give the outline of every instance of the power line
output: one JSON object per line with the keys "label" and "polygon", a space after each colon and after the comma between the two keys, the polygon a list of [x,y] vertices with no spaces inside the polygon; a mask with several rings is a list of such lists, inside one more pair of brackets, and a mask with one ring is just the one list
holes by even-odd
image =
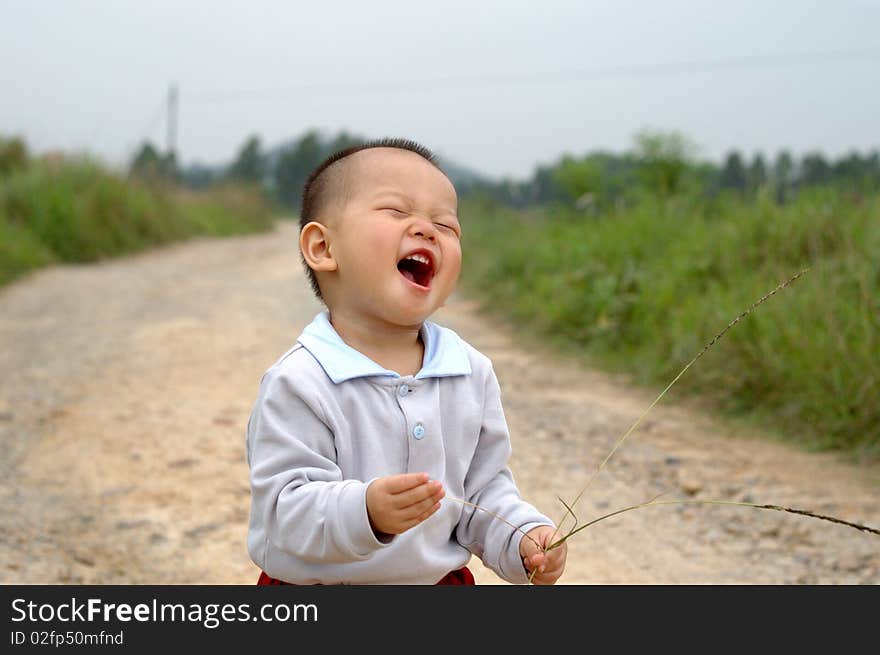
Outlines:
{"label": "power line", "polygon": [[574,70],[495,75],[476,77],[446,77],[423,80],[382,81],[373,83],[326,83],[192,95],[188,102],[215,103],[269,99],[285,96],[354,96],[381,93],[401,93],[442,89],[555,84],[593,79],[621,77],[655,77],[680,74],[712,72],[724,70],[750,69],[795,66],[807,64],[876,59],[880,58],[880,46],[857,49],[802,53],[783,53],[708,60],[622,66],[597,67]]}

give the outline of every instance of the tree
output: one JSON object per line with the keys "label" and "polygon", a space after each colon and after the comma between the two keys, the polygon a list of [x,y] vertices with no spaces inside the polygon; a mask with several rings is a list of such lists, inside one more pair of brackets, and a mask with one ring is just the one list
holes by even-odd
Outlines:
{"label": "tree", "polygon": [[180,171],[180,178],[182,183],[189,188],[194,189],[204,189],[213,185],[218,179],[217,171],[212,167],[198,163],[193,163]]}
{"label": "tree", "polygon": [[828,184],[831,179],[831,168],[821,153],[815,152],[804,156],[801,162],[799,180],[801,184],[819,186]]}
{"label": "tree", "polygon": [[747,175],[749,188],[755,190],[762,188],[768,183],[767,167],[762,153],[756,153],[753,158],[749,166]]}
{"label": "tree", "polygon": [[150,142],[144,142],[138,153],[134,158],[130,167],[129,174],[151,180],[174,179],[177,174],[176,160],[172,152],[162,157],[159,152]]}
{"label": "tree", "polygon": [[277,161],[275,172],[275,187],[277,196],[282,203],[292,208],[298,208],[303,188],[308,176],[313,169],[317,167],[325,156],[326,150],[322,145],[319,134],[313,130],[308,132],[296,142],[282,150]]}
{"label": "tree", "polygon": [[561,200],[566,192],[560,188],[559,180],[556,174],[556,168],[552,166],[542,166],[537,166],[529,187],[528,200],[530,204],[539,204],[548,203]]}
{"label": "tree", "polygon": [[262,182],[265,167],[265,162],[264,157],[261,152],[261,144],[259,136],[255,135],[251,135],[245,142],[240,149],[235,160],[229,170],[228,175],[234,179],[247,182],[260,183]]}
{"label": "tree", "polygon": [[600,190],[601,170],[597,164],[587,158],[577,160],[566,154],[555,169],[553,176],[556,183],[567,192],[576,203],[591,203],[595,201],[595,195]]}
{"label": "tree", "polygon": [[729,152],[720,173],[719,178],[720,185],[722,189],[733,189],[740,193],[744,193],[747,188],[748,182],[748,176],[741,156],[739,152],[734,150]]}
{"label": "tree", "polygon": [[777,203],[783,204],[787,200],[790,190],[794,184],[794,165],[792,155],[786,150],[782,150],[777,155],[773,167],[773,171],[772,175]]}
{"label": "tree", "polygon": [[641,161],[640,172],[644,184],[653,191],[662,195],[672,195],[682,190],[685,173],[697,148],[692,141],[682,133],[676,131],[666,132],[649,129],[644,129],[635,135],[637,158]]}
{"label": "tree", "polygon": [[851,188],[866,191],[877,187],[880,182],[880,169],[877,165],[878,157],[876,150],[873,154],[869,153],[863,156],[857,152],[853,151],[832,164],[832,176],[834,180]]}
{"label": "tree", "polygon": [[871,188],[880,189],[880,151],[875,150],[865,157],[864,162],[866,179]]}

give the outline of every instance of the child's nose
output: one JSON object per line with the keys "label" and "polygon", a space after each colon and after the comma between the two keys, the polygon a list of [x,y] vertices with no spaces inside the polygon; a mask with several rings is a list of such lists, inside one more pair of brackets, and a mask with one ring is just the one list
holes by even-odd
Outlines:
{"label": "child's nose", "polygon": [[420,220],[413,224],[411,231],[411,235],[424,238],[432,242],[436,240],[437,232],[436,228],[431,221]]}

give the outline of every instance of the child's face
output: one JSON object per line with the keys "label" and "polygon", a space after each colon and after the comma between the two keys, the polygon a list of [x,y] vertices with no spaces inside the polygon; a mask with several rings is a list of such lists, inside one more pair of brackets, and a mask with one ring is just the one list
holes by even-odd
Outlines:
{"label": "child's face", "polygon": [[452,184],[444,174],[417,154],[396,148],[372,148],[355,154],[358,160],[346,176],[349,194],[347,203],[329,223],[331,251],[337,263],[333,311],[340,309],[363,318],[398,326],[418,325],[443,304],[455,288],[461,268],[461,230],[457,215],[457,196]]}

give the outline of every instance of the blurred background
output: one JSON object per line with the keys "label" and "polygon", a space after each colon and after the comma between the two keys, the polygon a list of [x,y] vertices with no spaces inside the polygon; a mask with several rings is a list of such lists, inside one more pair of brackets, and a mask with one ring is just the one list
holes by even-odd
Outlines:
{"label": "blurred background", "polygon": [[[435,151],[459,193],[466,251],[461,292],[492,318],[562,354],[650,389],[666,383],[730,320],[779,283],[807,267],[810,273],[754,313],[715,347],[712,363],[694,368],[676,387],[682,397],[697,399],[717,415],[744,420],[800,449],[835,451],[874,471],[880,447],[880,0],[707,3],[694,0],[598,2],[395,2],[71,2],[4,2],[0,9],[0,321],[3,338],[0,438],[10,506],[35,503],[21,529],[4,526],[10,580],[130,580],[121,564],[112,576],[91,561],[23,571],[20,555],[67,495],[59,487],[46,497],[48,469],[31,470],[38,435],[47,453],[84,457],[53,425],[70,419],[66,403],[96,379],[107,358],[131,355],[118,341],[134,334],[147,312],[180,301],[185,319],[149,337],[166,347],[205,317],[172,293],[189,275],[214,276],[182,262],[161,264],[167,289],[143,270],[117,290],[127,302],[144,301],[123,320],[107,305],[114,258],[198,238],[271,233],[295,221],[303,181],[320,160],[340,148],[387,135],[415,139]],[[241,463],[240,436],[259,374],[298,332],[289,326],[318,307],[307,302],[294,319],[289,307],[266,299],[259,309],[282,326],[262,357],[249,361],[242,388],[210,421],[234,434],[229,459]],[[78,294],[107,301],[81,311],[87,335],[72,343]],[[204,337],[211,344],[206,359],[241,345],[241,335]],[[189,473],[199,458],[185,455],[170,459],[172,471]],[[121,482],[99,491],[114,504],[129,484]],[[54,370],[73,353],[86,353],[90,363]],[[267,256],[230,246],[226,261]],[[239,297],[220,288],[191,302]],[[230,491],[246,508],[246,480]],[[81,417],[83,433],[99,432],[93,417]],[[165,373],[155,384],[181,391]],[[189,541],[219,528],[209,523]],[[261,339],[257,323],[249,326],[254,343]],[[241,508],[228,521],[246,524]],[[94,513],[77,530],[93,530]]]}

